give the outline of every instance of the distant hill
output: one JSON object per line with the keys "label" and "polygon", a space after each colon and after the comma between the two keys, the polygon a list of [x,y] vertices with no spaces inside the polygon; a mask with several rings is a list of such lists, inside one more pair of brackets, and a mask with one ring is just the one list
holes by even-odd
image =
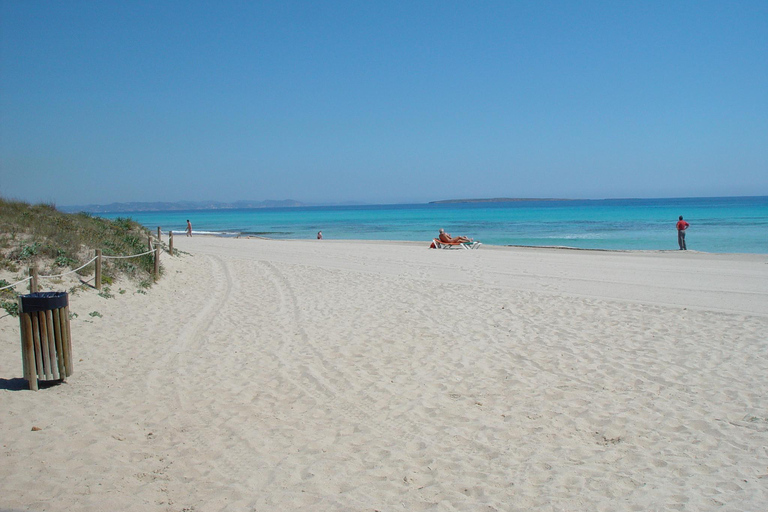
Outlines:
{"label": "distant hill", "polygon": [[285,200],[247,201],[226,202],[208,201],[155,202],[141,202],[113,203],[105,205],[77,205],[56,207],[61,211],[66,212],[113,213],[127,212],[203,210],[234,209],[263,208],[294,207],[308,206],[306,204],[293,200]]}
{"label": "distant hill", "polygon": [[572,199],[548,198],[486,198],[484,199],[456,199],[432,201],[428,204],[438,204],[461,203],[470,203],[493,202],[515,202],[538,201],[569,201]]}

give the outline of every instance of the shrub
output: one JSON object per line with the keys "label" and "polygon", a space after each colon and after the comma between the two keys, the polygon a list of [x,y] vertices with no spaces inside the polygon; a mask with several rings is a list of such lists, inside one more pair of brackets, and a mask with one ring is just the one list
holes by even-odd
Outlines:
{"label": "shrub", "polygon": [[18,302],[14,301],[0,300],[0,308],[4,309],[7,313],[14,317],[19,317],[19,309]]}
{"label": "shrub", "polygon": [[111,293],[111,291],[110,287],[106,286],[107,287],[103,287],[102,291],[98,293],[98,295],[104,298],[114,298],[114,294]]}
{"label": "shrub", "polygon": [[23,260],[27,260],[38,254],[39,249],[41,244],[35,241],[34,243],[27,245],[26,244],[22,245],[20,253],[18,259]]}

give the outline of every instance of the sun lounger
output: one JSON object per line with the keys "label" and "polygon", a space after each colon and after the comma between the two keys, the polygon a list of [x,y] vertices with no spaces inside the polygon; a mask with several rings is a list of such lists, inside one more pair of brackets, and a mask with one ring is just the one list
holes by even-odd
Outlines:
{"label": "sun lounger", "polygon": [[434,247],[438,249],[475,249],[482,245],[480,242],[470,242],[462,243],[458,242],[454,243],[449,243],[441,242],[439,239],[435,238],[433,242]]}

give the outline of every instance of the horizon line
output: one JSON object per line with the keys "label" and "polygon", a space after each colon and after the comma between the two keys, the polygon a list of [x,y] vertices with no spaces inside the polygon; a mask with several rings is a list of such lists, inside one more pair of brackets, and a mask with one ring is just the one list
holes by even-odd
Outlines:
{"label": "horizon line", "polygon": [[[237,203],[299,203],[292,206],[269,206],[255,207],[251,209],[272,208],[327,207],[338,206],[394,206],[462,203],[481,203],[537,201],[555,202],[562,201],[598,201],[621,200],[682,200],[705,199],[734,198],[755,198],[768,197],[768,195],[723,195],[721,196],[678,196],[656,197],[618,197],[584,198],[508,197],[484,198],[449,199],[415,202],[410,201],[385,203],[356,201],[320,202],[305,202],[293,199],[269,200],[236,200],[232,201],[212,200],[145,201],[116,201],[104,204],[93,203],[87,204],[80,204],[58,205],[54,202],[40,201],[35,203],[24,201],[18,201],[30,204],[48,204],[58,208],[98,207],[102,208],[121,205],[145,205],[158,204],[173,205],[185,203],[233,205]],[[240,209],[235,206],[224,206],[219,209]],[[160,210],[147,210],[151,211],[162,211]]]}

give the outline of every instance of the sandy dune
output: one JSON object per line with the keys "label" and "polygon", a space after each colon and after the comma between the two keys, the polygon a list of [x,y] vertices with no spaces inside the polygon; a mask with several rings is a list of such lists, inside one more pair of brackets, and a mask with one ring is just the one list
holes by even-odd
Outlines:
{"label": "sandy dune", "polygon": [[76,372],[67,383],[32,392],[23,389],[17,318],[0,317],[0,509],[51,511],[67,510],[270,511],[298,510],[411,511],[539,510],[543,511],[764,510],[768,497],[768,262],[766,255],[713,255],[691,252],[608,252],[484,247],[475,251],[428,251],[426,244],[177,237],[175,246],[188,254],[164,259],[165,277],[144,296],[132,284],[112,285],[113,299],[85,291],[70,298]]}

